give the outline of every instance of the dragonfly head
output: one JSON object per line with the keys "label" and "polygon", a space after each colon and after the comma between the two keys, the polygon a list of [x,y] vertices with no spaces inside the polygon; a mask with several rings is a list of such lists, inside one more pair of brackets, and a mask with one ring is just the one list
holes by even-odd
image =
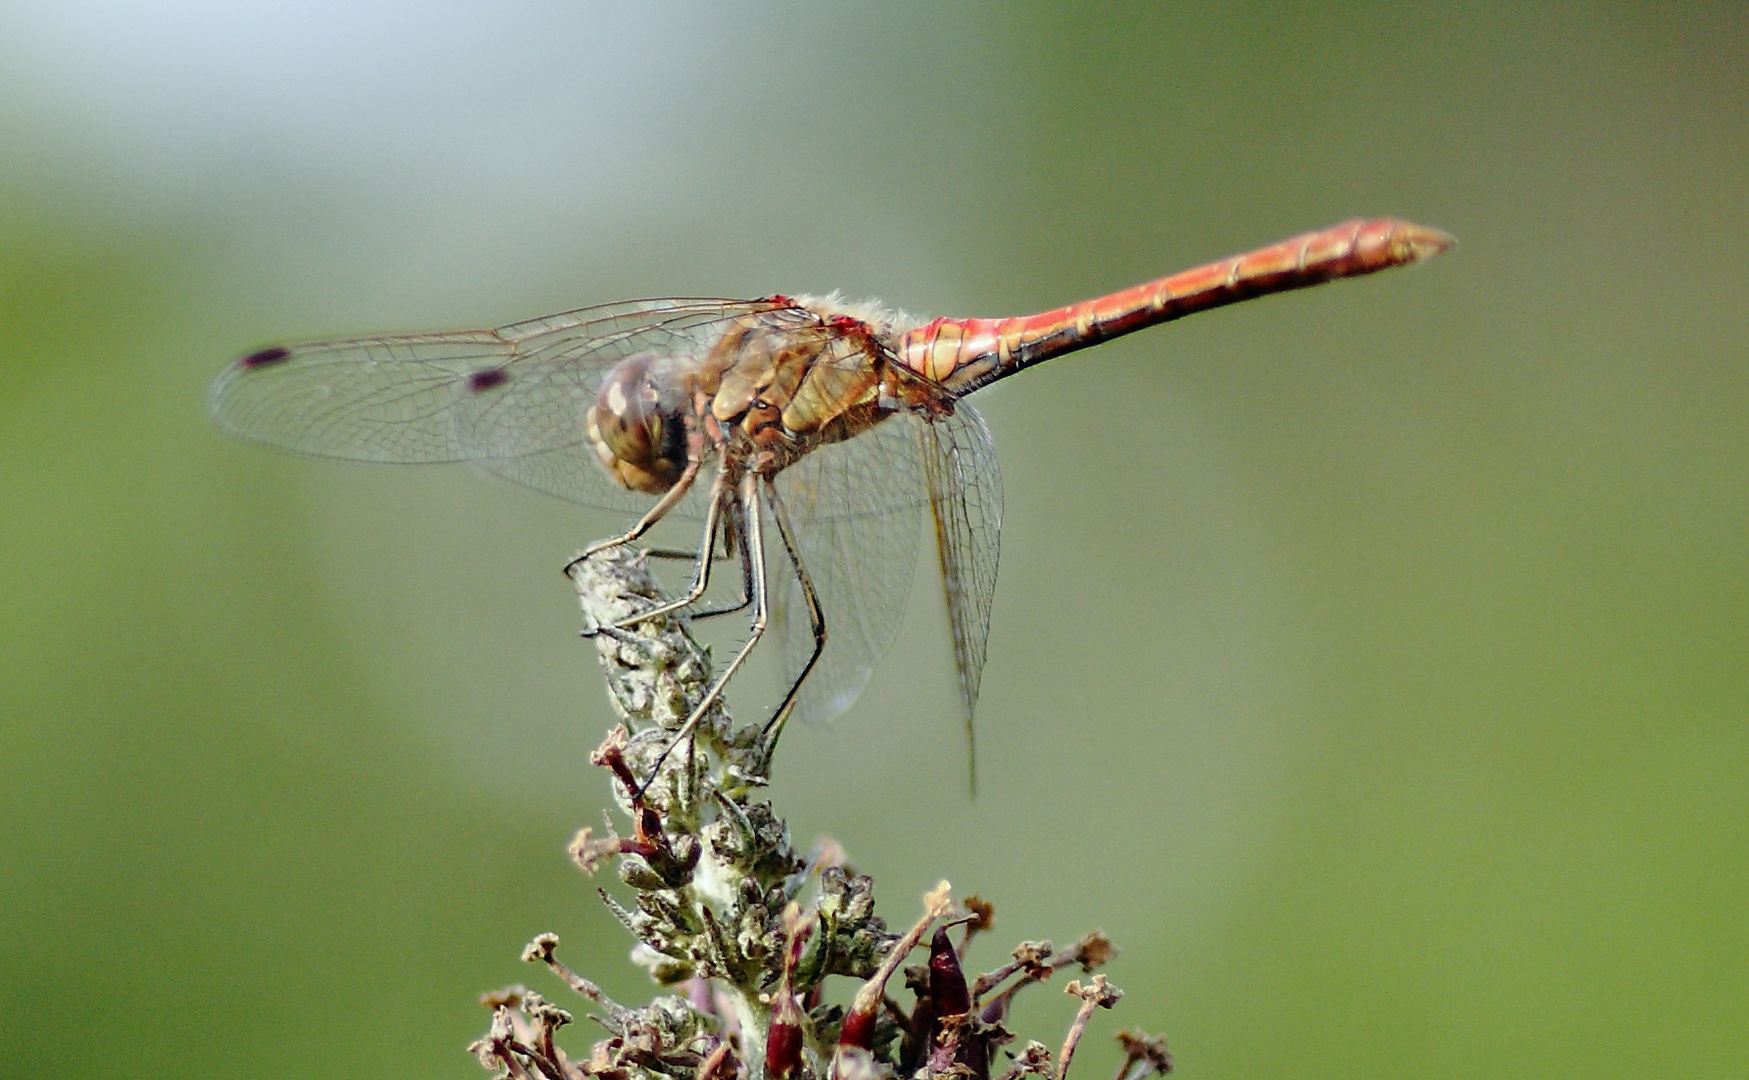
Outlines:
{"label": "dragonfly head", "polygon": [[686,418],[676,380],[660,378],[660,371],[651,371],[658,358],[645,352],[621,360],[604,377],[586,421],[587,434],[599,459],[613,477],[628,489],[657,495],[670,490],[688,464]]}

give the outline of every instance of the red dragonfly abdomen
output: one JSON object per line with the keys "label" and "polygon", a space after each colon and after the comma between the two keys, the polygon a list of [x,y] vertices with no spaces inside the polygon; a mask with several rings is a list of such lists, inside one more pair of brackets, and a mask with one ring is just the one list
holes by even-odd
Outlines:
{"label": "red dragonfly abdomen", "polygon": [[1453,240],[1438,230],[1395,219],[1353,220],[1094,299],[1029,316],[1000,319],[937,319],[902,336],[895,350],[902,364],[941,385],[956,397],[1044,360],[1188,314],[1269,293],[1285,291],[1419,261],[1442,252]]}

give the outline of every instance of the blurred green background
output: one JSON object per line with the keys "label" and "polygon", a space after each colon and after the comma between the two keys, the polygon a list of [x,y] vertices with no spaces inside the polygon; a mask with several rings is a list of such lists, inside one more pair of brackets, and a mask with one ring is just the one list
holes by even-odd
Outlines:
{"label": "blurred green background", "polygon": [[[1107,1073],[1119,1024],[1166,1031],[1184,1077],[1731,1077],[1749,1068],[1749,22],[1744,6],[1046,5],[366,3],[0,4],[0,1071],[10,1076],[481,1076],[462,1048],[488,1021],[476,993],[514,981],[559,990],[516,956],[534,932],[558,931],[570,960],[628,999],[648,996],[619,932],[562,852],[574,827],[598,822],[606,784],[585,762],[609,715],[559,564],[621,522],[456,470],[349,467],[293,460],[221,439],[203,417],[204,384],[228,355],[285,337],[491,324],[622,296],[842,290],[934,314],[1011,315],[1076,299],[1357,214],[1396,214],[1452,230],[1461,246],[1428,266],[1214,312],[1059,361],[979,395],[1003,452],[1009,511],[982,707],[980,797],[967,799],[944,619],[923,567],[900,645],[843,722],[787,736],[776,797],[800,839],[830,831],[877,880],[889,922],[906,923],[937,876],[995,899],[1000,924],[977,959],[993,964],[1013,941],[1105,928],[1125,950],[1110,974],[1129,996],[1096,1024],[1076,1074]],[[1039,992],[1020,1016],[1023,1033],[1057,1044],[1071,1003]]]}

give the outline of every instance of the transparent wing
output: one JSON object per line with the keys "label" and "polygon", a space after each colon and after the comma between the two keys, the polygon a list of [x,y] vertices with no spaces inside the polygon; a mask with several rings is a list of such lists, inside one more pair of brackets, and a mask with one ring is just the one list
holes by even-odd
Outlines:
{"label": "transparent wing", "polygon": [[[827,645],[798,695],[795,714],[814,723],[836,716],[854,703],[890,646],[910,592],[925,496],[919,453],[921,420],[901,412],[853,439],[818,448],[777,477],[778,494],[795,528],[799,557],[815,588],[826,621]],[[770,558],[774,588],[773,618],[786,682],[794,680],[809,660],[815,644],[799,582],[780,548]],[[858,493],[871,502],[864,511],[853,510]]]}
{"label": "transparent wing", "polygon": [[[942,497],[962,500],[972,493],[978,506],[989,505],[989,492],[995,490],[996,519],[1000,517],[1000,482],[993,447],[976,411],[961,403],[953,415],[931,422],[909,413],[896,414],[870,431],[845,442],[819,448],[777,477],[778,493],[795,526],[800,557],[814,585],[827,625],[827,645],[798,696],[797,714],[813,722],[830,719],[854,703],[893,641],[910,592],[924,507],[931,505],[928,454],[942,454],[938,447],[963,447],[952,470],[938,470]],[[784,677],[794,679],[812,654],[814,642],[799,584],[780,550],[772,554],[775,634],[782,643]],[[969,560],[994,578],[994,530],[989,557]],[[980,667],[984,632],[977,637]],[[983,604],[987,626],[988,599]]]}
{"label": "transparent wing", "polygon": [[965,721],[968,746],[968,763],[975,787],[975,746],[972,723],[981,683],[998,565],[1003,499],[1000,473],[994,445],[982,417],[962,403],[953,416],[925,427],[923,459]]}
{"label": "transparent wing", "polygon": [[[625,357],[642,352],[684,357],[701,355],[734,319],[769,312],[781,318],[791,309],[780,300],[658,299],[602,305],[486,330],[334,340],[263,349],[234,360],[214,381],[208,399],[214,419],[229,433],[306,455],[376,462],[469,462],[514,481],[569,500],[625,511],[646,508],[650,498],[621,489],[597,462],[583,435],[584,417],[606,372]],[[798,326],[816,318],[796,311]]]}

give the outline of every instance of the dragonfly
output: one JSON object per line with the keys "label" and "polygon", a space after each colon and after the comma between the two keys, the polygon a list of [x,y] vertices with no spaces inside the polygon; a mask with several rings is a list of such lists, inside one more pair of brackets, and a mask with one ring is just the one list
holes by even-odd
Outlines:
{"label": "dragonfly", "polygon": [[[1390,217],[1346,222],[1079,303],[1024,317],[919,319],[870,303],[801,295],[754,299],[658,298],[593,306],[489,329],[337,339],[256,349],[229,362],[210,386],[211,414],[228,433],[308,456],[395,463],[467,463],[560,499],[638,514],[635,524],[577,557],[638,541],[663,519],[693,520],[700,529],[690,585],[679,595],[603,631],[670,614],[701,618],[750,609],[747,637],[675,734],[657,764],[692,731],[763,638],[777,640],[787,689],[761,730],[764,762],[791,715],[826,720],[851,706],[892,644],[907,600],[926,520],[933,536],[946,604],[971,776],[977,777],[971,730],[986,656],[999,553],[1003,487],[991,433],[966,395],[1043,361],[1204,309],[1422,261],[1447,249],[1453,239],[1439,230]],[[718,556],[741,561],[740,601],[701,609]]]}

